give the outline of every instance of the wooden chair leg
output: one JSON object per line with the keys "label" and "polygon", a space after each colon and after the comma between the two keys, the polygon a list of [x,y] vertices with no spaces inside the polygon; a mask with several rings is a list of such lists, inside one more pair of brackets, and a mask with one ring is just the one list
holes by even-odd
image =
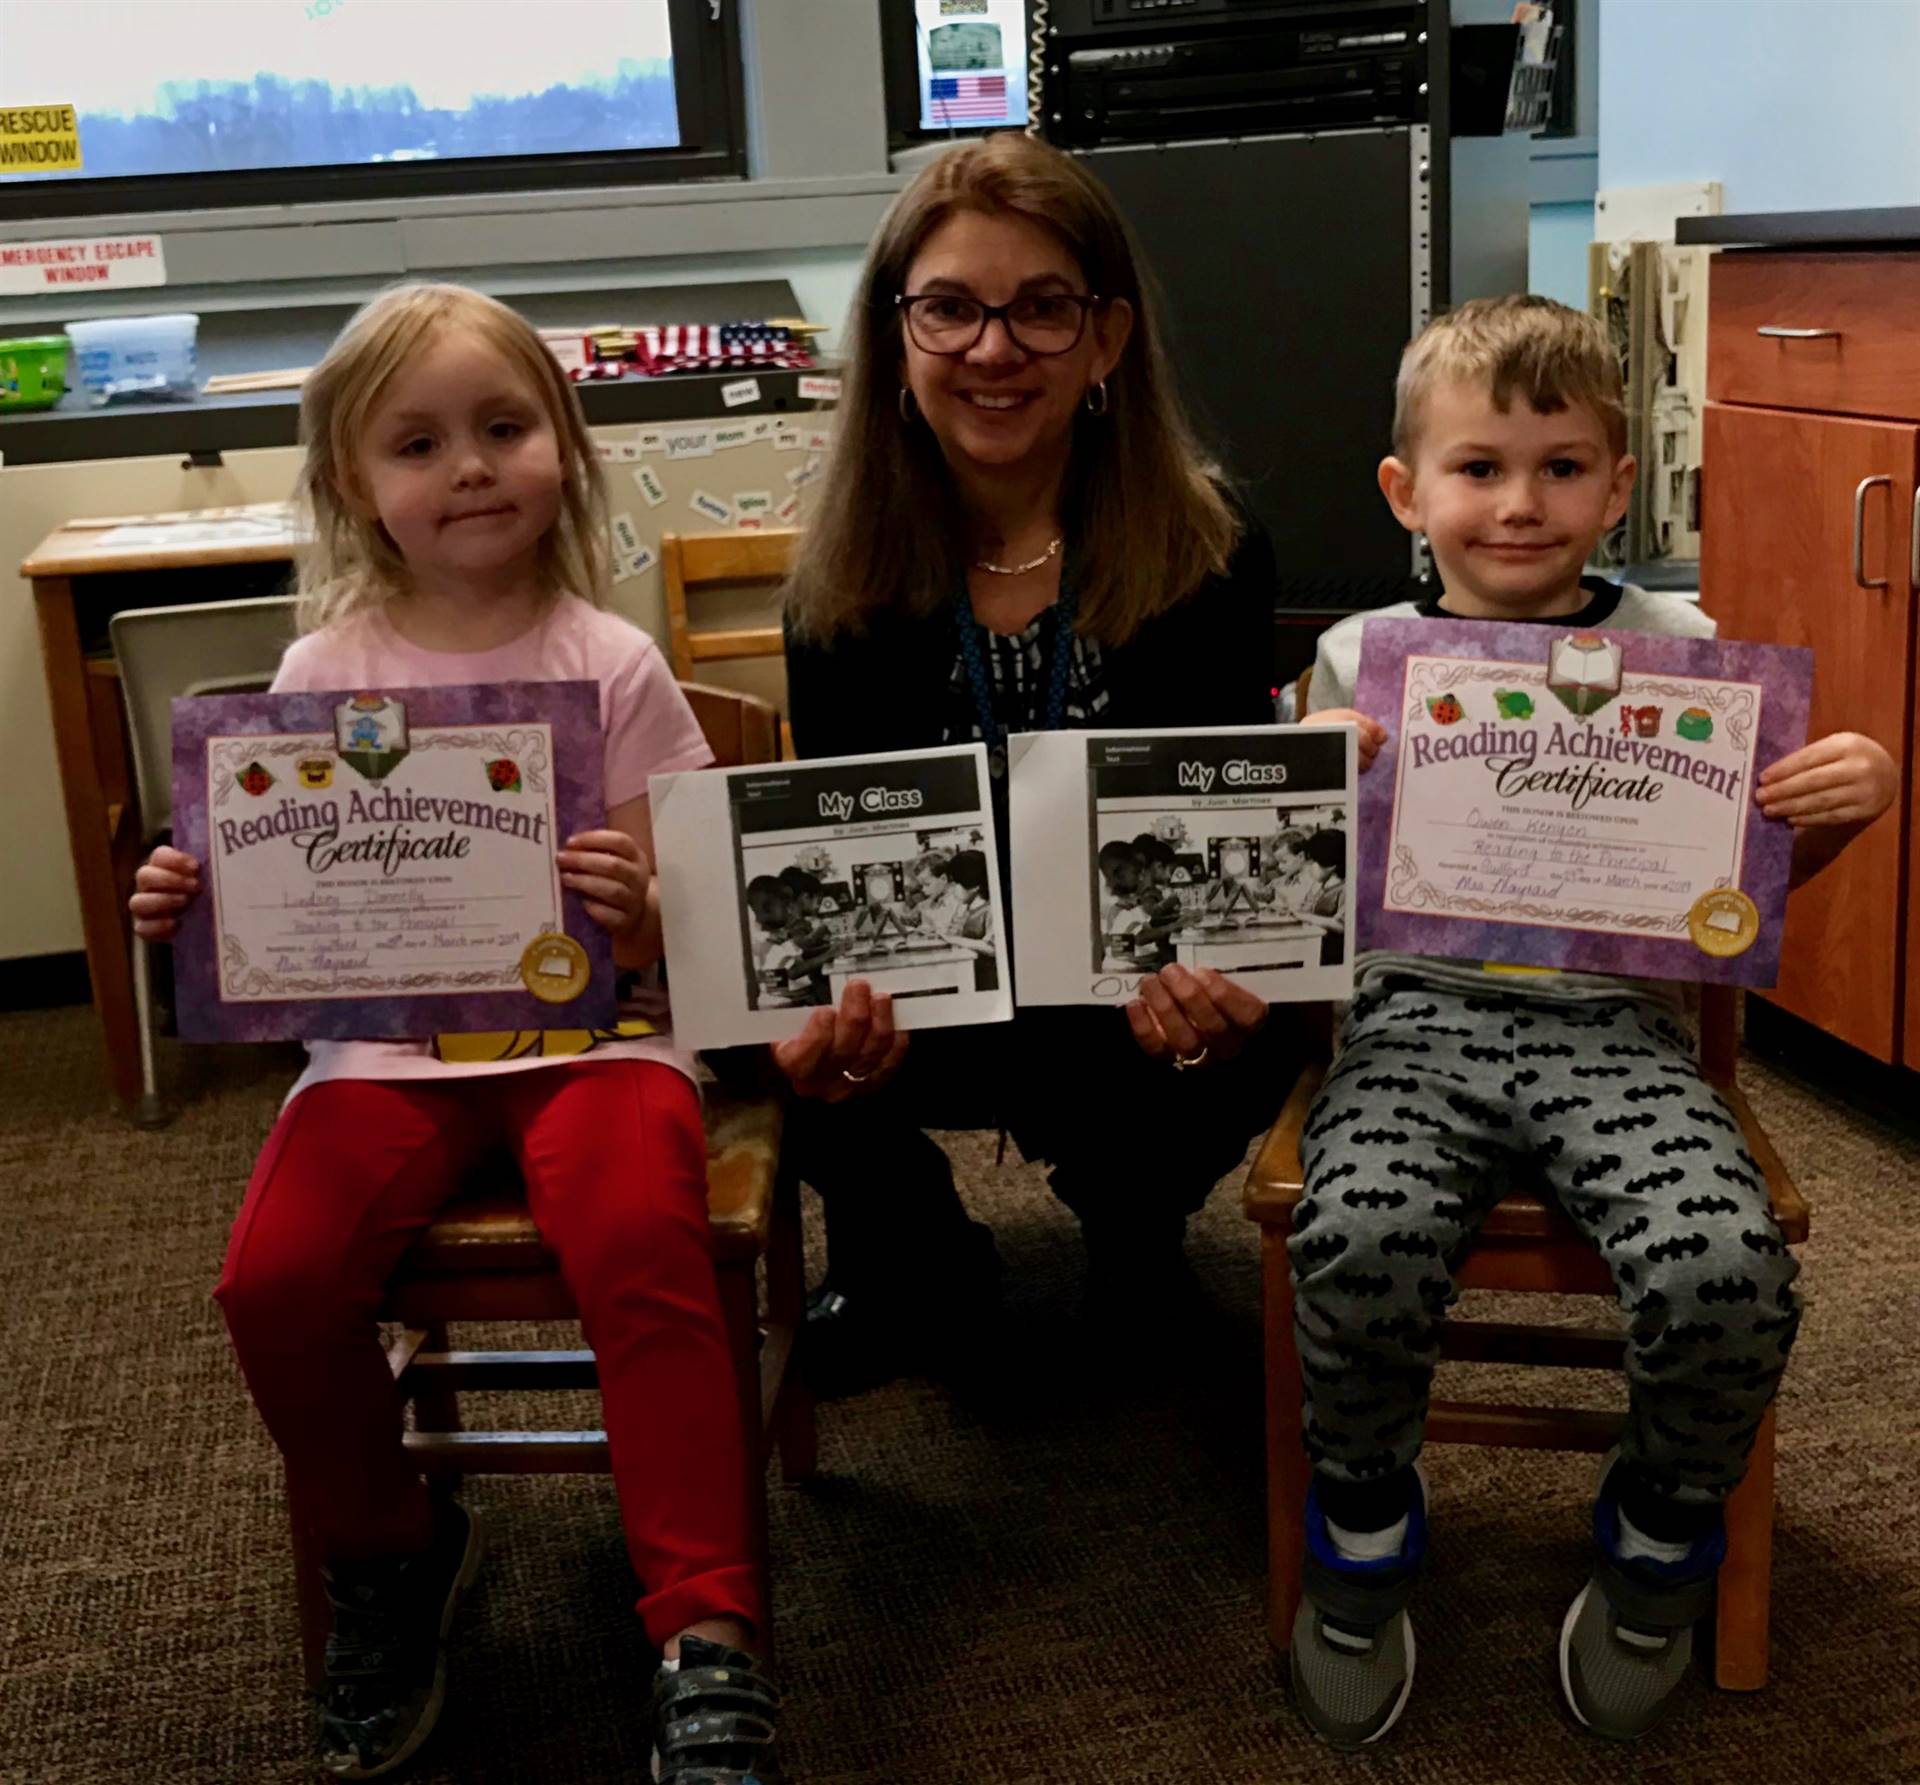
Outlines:
{"label": "wooden chair leg", "polygon": [[[784,1168],[776,1185],[766,1262],[768,1322],[786,1330],[797,1347],[805,1317],[804,1259],[798,1179]],[[775,1436],[781,1460],[783,1477],[788,1483],[808,1479],[817,1472],[817,1431],[813,1401],[796,1358],[790,1353],[781,1390]]]}
{"label": "wooden chair leg", "polygon": [[1742,1481],[1724,1507],[1728,1551],[1718,1579],[1715,1631],[1714,1676],[1716,1685],[1726,1691],[1758,1691],[1767,1683],[1769,1650],[1769,1614],[1775,1487],[1776,1412],[1771,1406],[1762,1419]]}
{"label": "wooden chair leg", "polygon": [[1301,1593],[1305,1505],[1311,1472],[1302,1443],[1302,1380],[1294,1326],[1294,1301],[1286,1232],[1275,1227],[1262,1227],[1263,1312],[1266,1372],[1269,1558],[1268,1636],[1275,1651],[1287,1652]]}
{"label": "wooden chair leg", "polygon": [[772,1649],[772,1622],[766,1473],[762,1445],[757,1284],[752,1262],[722,1264],[716,1271],[726,1328],[734,1364],[737,1400],[743,1440],[751,1559],[760,1587],[769,1627],[761,1633],[769,1657]]}
{"label": "wooden chair leg", "polygon": [[[412,1396],[415,1430],[423,1432],[461,1432],[463,1427],[457,1391],[445,1388],[429,1388],[416,1391]],[[450,1348],[445,1322],[429,1322],[423,1328],[415,1351],[444,1352]],[[438,1500],[451,1499],[460,1491],[463,1479],[459,1474],[435,1472],[428,1475],[429,1492]]]}
{"label": "wooden chair leg", "polygon": [[296,1497],[289,1480],[286,1493],[291,1542],[295,1595],[304,1675],[309,1687],[317,1689],[323,1680],[325,1644],[332,1628],[332,1612],[321,1577],[320,1557],[298,1513]]}

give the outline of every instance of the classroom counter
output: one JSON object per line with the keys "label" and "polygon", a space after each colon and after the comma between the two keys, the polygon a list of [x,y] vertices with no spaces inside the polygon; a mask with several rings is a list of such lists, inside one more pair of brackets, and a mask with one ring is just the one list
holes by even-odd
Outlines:
{"label": "classroom counter", "polygon": [[[120,402],[96,408],[72,388],[51,410],[0,416],[0,452],[7,466],[131,458],[170,454],[202,464],[227,451],[294,445],[298,436],[298,389],[204,396],[192,400]],[[708,323],[799,316],[798,303],[788,282],[775,280],[513,295],[505,299],[538,327]],[[644,424],[814,408],[798,396],[799,371],[741,369],[583,382],[576,385],[589,425]],[[358,306],[340,303],[287,308],[200,312],[198,343],[200,377],[312,366]],[[728,409],[720,388],[748,375],[761,387],[759,399]],[[59,332],[56,324],[34,324],[10,332],[32,334]],[[155,314],[169,311],[164,289],[153,293]]]}

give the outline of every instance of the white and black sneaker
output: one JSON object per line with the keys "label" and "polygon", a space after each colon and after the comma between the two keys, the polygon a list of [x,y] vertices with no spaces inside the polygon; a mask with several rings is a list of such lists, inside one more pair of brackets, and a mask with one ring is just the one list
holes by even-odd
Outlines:
{"label": "white and black sneaker", "polygon": [[1291,1637],[1290,1670],[1296,1705],[1313,1731],[1332,1746],[1353,1750],[1380,1740],[1400,1718],[1411,1692],[1417,1649],[1406,1603],[1426,1550],[1426,1491],[1417,1469],[1405,1529],[1397,1552],[1377,1560],[1352,1561],[1336,1550],[1315,1488],[1308,1497],[1302,1599]]}
{"label": "white and black sneaker", "polygon": [[444,1703],[446,1671],[443,1644],[459,1598],[478,1573],[482,1545],[477,1517],[449,1500],[437,1507],[435,1532],[427,1550],[406,1558],[331,1563],[322,1572],[336,1622],[326,1648],[324,1681],[320,1690],[316,1740],[319,1764],[336,1778],[365,1779],[389,1774],[410,1759],[431,1734]]}
{"label": "white and black sneaker", "polygon": [[1715,1606],[1717,1571],[1725,1553],[1724,1529],[1718,1522],[1695,1539],[1672,1561],[1620,1556],[1619,1468],[1608,1466],[1594,1508],[1594,1530],[1599,1555],[1591,1578],[1577,1595],[1563,1620],[1558,1648],[1561,1689],[1574,1716],[1595,1735],[1628,1741],[1648,1732],[1666,1712],[1690,1665],[1694,1624]]}
{"label": "white and black sneaker", "polygon": [[664,1663],[654,1685],[654,1779],[661,1785],[786,1785],[775,1745],[780,1696],[760,1661],[744,1652],[694,1636],[682,1637],[678,1662]]}

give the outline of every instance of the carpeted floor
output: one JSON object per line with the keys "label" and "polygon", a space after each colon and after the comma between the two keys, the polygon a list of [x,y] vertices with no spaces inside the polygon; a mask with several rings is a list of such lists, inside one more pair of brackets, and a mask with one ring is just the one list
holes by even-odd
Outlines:
{"label": "carpeted floor", "polygon": [[[1168,1354],[1158,1383],[1117,1381],[1074,1319],[1082,1269],[1073,1228],[1032,1170],[996,1166],[983,1138],[956,1139],[969,1201],[997,1227],[1010,1268],[1009,1361],[967,1399],[911,1382],[821,1410],[823,1477],[808,1490],[774,1489],[774,1534],[790,1766],[805,1785],[1254,1785],[1254,1781],[1803,1783],[1920,1781],[1920,1148],[1787,1078],[1753,1066],[1749,1091],[1814,1207],[1807,1322],[1782,1405],[1773,1685],[1757,1697],[1722,1697],[1695,1678],[1670,1725],[1630,1754],[1583,1738],[1558,1706],[1550,1652],[1562,1610],[1583,1577],[1588,1458],[1455,1451],[1433,1455],[1434,1564],[1414,1603],[1422,1663],[1412,1706],[1381,1752],[1343,1759],[1303,1738],[1263,1639],[1264,1544],[1254,1237],[1227,1186],[1194,1228],[1193,1253],[1219,1314]],[[247,1171],[290,1074],[284,1054],[208,1053],[178,1067],[189,1101],[171,1130],[142,1135],[106,1116],[89,1012],[0,1015],[0,1780],[9,1785],[245,1785],[307,1779],[276,1461],[244,1398],[208,1293]],[[449,1714],[413,1776],[432,1785],[639,1780],[645,1659],[607,1483],[498,1479],[471,1484],[495,1540],[484,1582],[456,1629]],[[1607,1378],[1573,1378],[1568,1398],[1619,1393]]]}

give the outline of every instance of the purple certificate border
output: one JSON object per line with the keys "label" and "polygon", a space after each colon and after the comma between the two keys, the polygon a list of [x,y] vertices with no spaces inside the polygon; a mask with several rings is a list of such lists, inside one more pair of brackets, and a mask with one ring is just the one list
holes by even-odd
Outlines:
{"label": "purple certificate border", "polygon": [[[1749,798],[1739,884],[1761,914],[1760,932],[1749,950],[1727,959],[1708,956],[1686,939],[1624,937],[1571,929],[1384,910],[1384,896],[1404,707],[1405,662],[1409,654],[1544,663],[1550,641],[1559,635],[1551,624],[1377,618],[1366,623],[1354,705],[1387,726],[1387,739],[1360,785],[1361,837],[1358,947],[1656,978],[1772,987],[1777,977],[1792,854],[1792,826],[1765,817]],[[1621,646],[1624,672],[1669,674],[1758,684],[1762,688],[1753,775],[1805,742],[1811,693],[1812,653],[1802,648],[1580,627]]]}
{"label": "purple certificate border", "polygon": [[[356,688],[324,692],[206,696],[173,701],[174,844],[204,864],[209,863],[207,744],[216,736],[310,732],[333,733],[335,707],[361,693],[392,695],[405,703],[410,728],[547,723],[552,729],[556,848],[572,833],[604,826],[603,752],[597,683],[581,680],[448,686]],[[544,1003],[525,991],[226,1003],[219,994],[210,872],[199,897],[184,915],[174,948],[180,1034],[184,1040],[249,1042],[279,1039],[397,1039],[460,1031],[610,1026],[617,1014],[611,939],[572,892],[563,890],[563,927],[586,951],[590,969],[587,991],[565,1004]]]}

